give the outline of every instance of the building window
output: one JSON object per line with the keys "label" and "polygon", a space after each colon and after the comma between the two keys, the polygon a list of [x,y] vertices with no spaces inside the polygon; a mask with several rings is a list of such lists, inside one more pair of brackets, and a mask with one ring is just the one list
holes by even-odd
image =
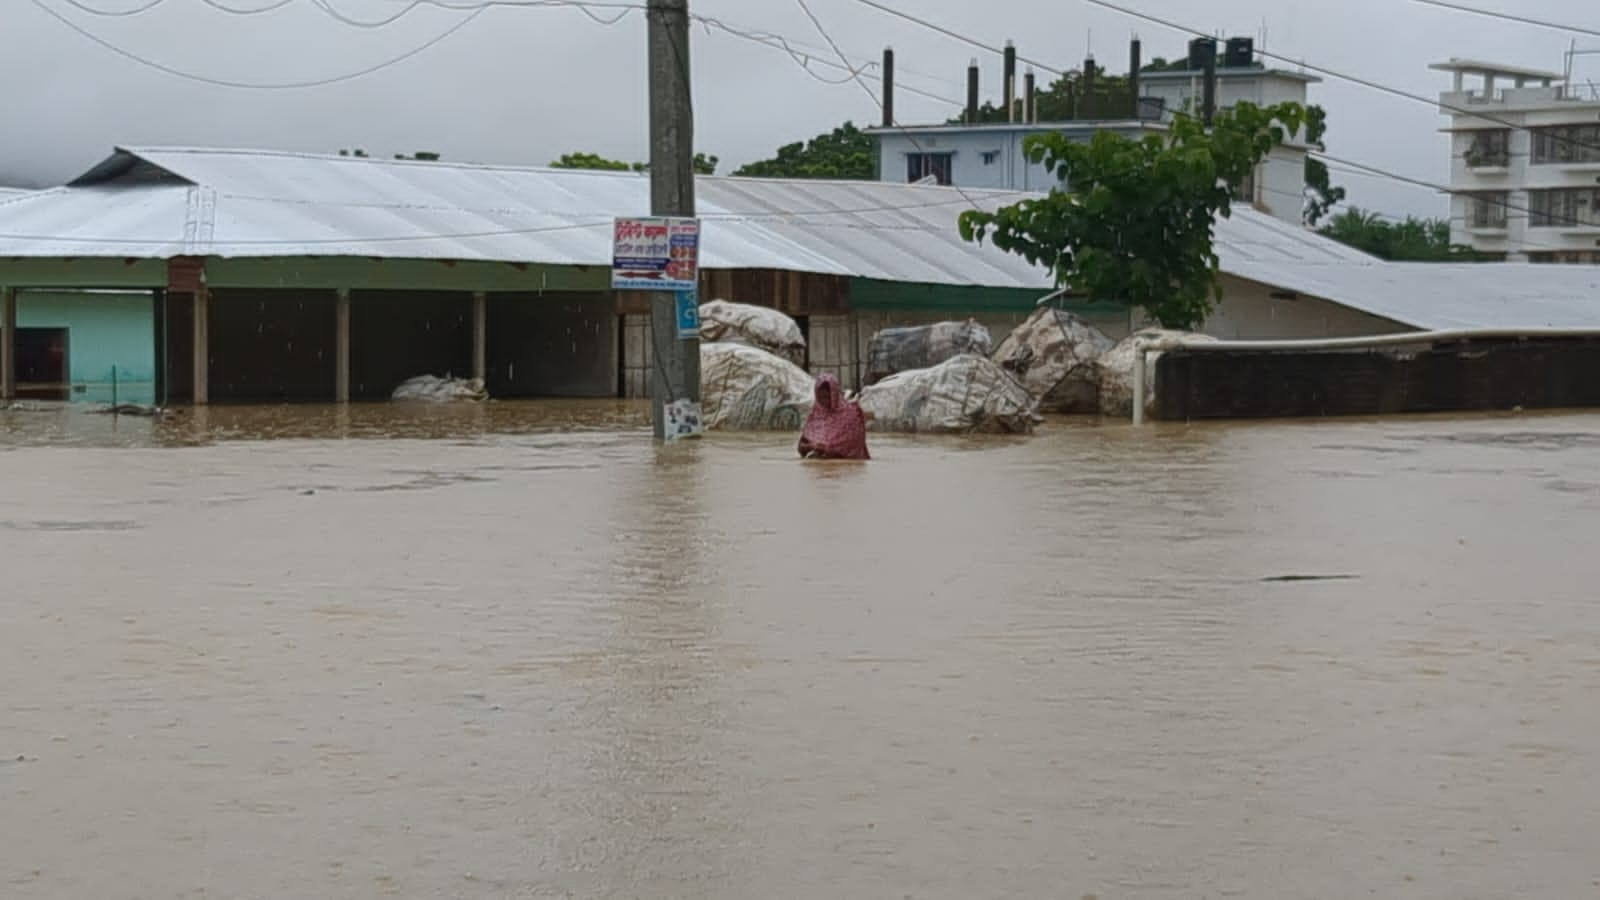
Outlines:
{"label": "building window", "polygon": [[1600,163],[1600,125],[1568,125],[1536,128],[1532,130],[1533,144],[1532,160],[1534,164]]}
{"label": "building window", "polygon": [[1587,189],[1572,189],[1534,190],[1529,192],[1530,225],[1534,227],[1600,227],[1600,189]]}
{"label": "building window", "polygon": [[908,182],[916,182],[932,176],[939,185],[952,185],[953,153],[908,153]]}
{"label": "building window", "polygon": [[981,154],[982,163],[987,166],[996,164],[1000,155],[999,151],[986,151]]}
{"label": "building window", "polygon": [[1509,165],[1510,157],[1509,145],[1510,129],[1475,132],[1464,156],[1467,165],[1472,168],[1487,167],[1504,167]]}
{"label": "building window", "polygon": [[1507,225],[1507,209],[1509,197],[1507,192],[1477,192],[1469,195],[1470,205],[1467,221],[1470,228],[1479,229],[1505,229]]}

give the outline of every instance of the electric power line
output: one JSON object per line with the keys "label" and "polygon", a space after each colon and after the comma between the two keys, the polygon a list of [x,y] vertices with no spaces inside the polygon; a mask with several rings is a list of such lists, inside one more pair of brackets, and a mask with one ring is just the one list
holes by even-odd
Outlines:
{"label": "electric power line", "polygon": [[[844,63],[848,63],[848,59],[805,0],[797,0],[798,5],[819,33]],[[926,156],[924,149],[913,133],[886,114],[885,117],[890,120],[890,125],[908,138],[919,155]],[[880,112],[887,113],[883,98],[876,93],[857,73],[853,79],[868,95],[879,108]],[[962,188],[952,183],[951,186],[977,211],[981,213],[986,211]]]}
{"label": "electric power line", "polygon": [[[105,10],[79,0],[63,0],[68,4],[86,13],[103,17],[129,17],[148,12],[161,5],[167,0],[148,0],[143,5],[123,10]],[[279,0],[263,7],[244,9],[228,6],[213,0],[201,0],[205,5],[234,15],[251,16],[271,12],[289,5],[295,0]]]}
{"label": "electric power line", "polygon": [[469,14],[460,21],[427,41],[383,62],[347,74],[297,82],[275,83],[244,82],[205,76],[175,68],[132,52],[90,31],[51,7],[43,0],[32,0],[35,6],[83,37],[118,55],[144,66],[174,76],[214,86],[242,89],[295,89],[321,87],[352,80],[384,70],[414,57],[438,45],[470,24],[486,11],[487,7]]}
{"label": "electric power line", "polygon": [[[1456,114],[1486,121],[1511,130],[1534,132],[1536,128],[1494,116],[1485,111],[1455,106],[1398,88],[1358,76],[1351,75],[1259,49],[1254,52],[1264,57],[1293,65],[1322,75],[1421,103]],[[1083,0],[1083,2],[1197,37],[1210,38],[1209,34],[1173,21],[1138,11],[1104,0]],[[1600,145],[1587,144],[1558,134],[1553,137],[1556,141],[1591,150],[1600,151]],[[859,0],[868,4],[874,0]]]}
{"label": "electric power line", "polygon": [[[566,0],[487,0],[476,0],[470,3],[450,3],[443,0],[409,0],[398,12],[380,20],[361,20],[340,12],[330,0],[307,0],[312,6],[337,21],[352,27],[367,29],[381,29],[395,23],[421,7],[434,7],[457,11],[479,11],[493,7],[567,6],[577,9],[593,20],[604,25],[615,25],[633,11],[644,9],[644,4],[636,2],[570,2]],[[598,8],[620,9],[620,12],[609,18],[592,11]]]}
{"label": "electric power line", "polygon": [[[858,0],[856,1],[886,13],[912,22],[969,45],[997,54],[1004,54],[1003,49],[987,44],[955,31],[888,6],[875,0]],[[1018,55],[1019,61],[1060,77],[1065,76],[1066,72],[1039,61]]]}
{"label": "electric power line", "polygon": [[1555,30],[1600,37],[1600,30],[1557,23],[1530,17],[1447,2],[1443,0],[1411,0],[1416,3],[1459,12]]}
{"label": "electric power line", "polygon": [[[1358,78],[1258,50],[1261,55],[1303,67],[1338,79],[1351,81],[1364,86],[1483,119],[1517,130],[1532,131],[1530,127],[1497,119],[1482,112],[1451,107],[1427,98],[1364,79]],[[927,20],[888,6],[876,0],[856,0],[861,3],[975,47],[996,53],[1004,53],[1001,49]],[[1083,0],[1088,3],[1203,38],[1211,36],[1174,22],[1121,7],[1103,0]],[[1400,181],[1452,194],[1473,192],[1455,190],[1360,163],[1350,163],[1356,167]],[[1574,146],[1600,150],[1600,146],[1592,146],[1557,134],[1557,140]],[[1032,60],[1033,65],[1059,76],[1066,75],[1062,71]],[[1336,158],[1320,152],[1311,155],[1327,161],[1340,161]],[[1188,114],[1174,110],[1174,115],[1183,116]]]}
{"label": "electric power line", "polygon": [[[315,8],[347,26],[369,29],[382,29],[422,6],[470,12],[473,17],[493,7],[540,8],[575,8],[602,25],[614,25],[631,12],[647,8],[641,2],[596,2],[592,0],[476,0],[466,3],[452,3],[441,0],[409,0],[401,12],[382,20],[370,21],[356,20],[337,11],[327,0],[310,0]],[[430,42],[376,66],[335,77],[299,82],[277,83],[248,82],[215,78],[178,69],[129,51],[63,17],[40,0],[32,1],[80,35],[123,57],[166,74],[214,86],[262,90],[320,87],[364,77],[404,61],[444,40],[466,23],[462,23]],[[772,32],[745,28],[712,16],[691,15],[703,27],[784,51],[809,77],[830,85],[843,84],[857,76],[879,78],[861,70],[878,64],[868,61],[857,68],[818,58],[796,49],[802,45]],[[79,0],[63,1],[88,14],[104,17],[126,17],[148,12],[167,0],[153,0],[140,7],[117,11],[102,9]],[[202,0],[208,7],[234,15],[256,15],[280,9],[295,0],[282,0],[265,7],[241,9],[209,0]],[[961,106],[960,101],[902,83],[901,91],[952,106]],[[813,63],[847,72],[845,79],[833,80],[819,75],[809,67]],[[598,15],[592,9],[621,9],[621,13],[609,18]],[[930,80],[939,80],[935,76],[917,75]]]}
{"label": "electric power line", "polygon": [[[588,3],[584,0],[479,0],[466,4],[453,4],[438,0],[409,0],[407,11],[426,5],[465,10],[473,10],[467,18],[428,43],[392,61],[361,72],[309,84],[322,84],[351,79],[379,70],[423,51],[443,40],[467,24],[475,17],[493,6],[537,7],[594,5],[592,6],[615,8],[627,7],[624,13],[643,8],[643,4],[615,2],[607,3]],[[1470,195],[1478,192],[1453,189],[1425,180],[1403,175],[1372,165],[1343,159],[1318,151],[1310,155],[1327,163],[1345,166],[1359,174],[1383,178],[1452,195],[1461,194]],[[861,79],[872,77],[848,65],[849,59],[832,39],[803,0],[800,6],[846,65],[818,59],[814,61],[836,68],[841,68],[850,74],[849,80],[857,82],[881,108],[881,99]],[[714,27],[732,35],[772,46],[778,46],[762,38],[771,38],[783,43],[779,48],[788,51],[804,69],[804,65],[792,49],[793,42],[770,32],[754,32],[736,28],[723,21],[710,17],[695,16],[707,27]],[[873,0],[858,1],[977,47],[997,53],[1004,53],[1001,49],[955,32],[931,22],[893,9]],[[914,134],[897,122],[892,126],[909,138],[919,153],[923,151]],[[1046,64],[1018,56],[1020,60],[1057,75],[1066,74]],[[197,77],[152,62],[139,59],[163,71],[183,77]],[[210,5],[239,14],[257,13],[266,9],[244,11],[218,5],[214,0],[203,0]],[[125,56],[132,55],[86,32],[86,36]],[[279,85],[254,85],[246,83],[223,82],[224,86],[251,87],[279,87]],[[904,88],[909,92],[920,93],[938,101],[960,105],[956,101]],[[123,15],[149,10],[165,0],[157,0]],[[976,208],[982,208],[958,186],[956,188],[966,202]],[[45,6],[41,0],[33,1],[59,19],[59,14]],[[1183,30],[1183,26],[1157,20],[1158,24]],[[1113,5],[1094,0],[1085,0],[1115,9]],[[1508,208],[1530,213],[1533,211],[1504,204]],[[76,6],[86,6],[79,0],[66,0]],[[219,80],[198,78],[215,84]],[[1174,111],[1174,115],[1185,116],[1190,114]],[[284,5],[292,0],[282,0],[277,6]],[[1124,11],[1139,17],[1144,15],[1135,12]],[[315,0],[320,7],[325,0]],[[76,28],[70,21],[62,20],[67,24]],[[100,14],[110,14],[101,9]],[[819,79],[831,84],[836,82]],[[341,238],[340,243],[349,242]]]}

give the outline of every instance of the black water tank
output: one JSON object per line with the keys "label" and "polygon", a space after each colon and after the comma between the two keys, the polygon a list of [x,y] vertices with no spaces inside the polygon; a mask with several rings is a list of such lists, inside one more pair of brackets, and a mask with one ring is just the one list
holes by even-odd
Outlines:
{"label": "black water tank", "polygon": [[1199,71],[1204,69],[1208,61],[1215,61],[1217,49],[1215,38],[1197,38],[1189,42],[1188,57],[1188,69],[1192,71]]}
{"label": "black water tank", "polygon": [[1227,40],[1223,64],[1224,68],[1248,68],[1254,64],[1254,42],[1252,37],[1234,37]]}

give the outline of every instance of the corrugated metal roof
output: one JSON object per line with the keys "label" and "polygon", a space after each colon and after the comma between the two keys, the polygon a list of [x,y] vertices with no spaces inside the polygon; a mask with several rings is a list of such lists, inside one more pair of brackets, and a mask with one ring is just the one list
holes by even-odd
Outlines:
{"label": "corrugated metal roof", "polygon": [[1223,267],[1232,275],[1330,301],[1423,330],[1546,328],[1600,328],[1600,265],[1506,263],[1394,263],[1379,261],[1363,265],[1304,265],[1252,262]]}
{"label": "corrugated metal roof", "polygon": [[[647,214],[650,206],[649,179],[641,174],[350,158],[270,152],[181,149],[124,150],[67,187],[55,189],[0,214],[0,257],[215,255],[225,257],[302,256],[402,257],[605,266],[610,264],[612,218]],[[766,268],[908,281],[1046,289],[1049,275],[1016,256],[961,241],[955,217],[972,203],[990,210],[1027,194],[873,182],[702,178],[697,183],[697,208],[705,225],[702,265],[713,269]]]}
{"label": "corrugated metal roof", "polygon": [[[123,149],[69,186],[0,199],[0,257],[362,256],[609,266],[612,218],[649,212],[649,179],[638,174],[319,156],[278,152],[182,149]],[[1050,275],[1019,257],[960,240],[955,217],[972,202],[989,209],[1036,194],[893,183],[701,177],[696,204],[705,223],[703,266],[716,269],[766,268],[925,283],[1049,289]],[[1245,207],[1216,224],[1216,247],[1224,273],[1349,306],[1419,328],[1600,327],[1600,266],[1391,264]]]}
{"label": "corrugated metal roof", "polygon": [[[274,152],[180,149],[123,149],[69,186],[33,195],[0,211],[0,256],[365,256],[608,265],[612,217],[649,212],[649,178],[637,174],[337,157]],[[988,209],[1035,194],[893,183],[701,177],[696,204],[705,223],[704,265],[710,268],[770,268],[905,281],[1048,289],[1049,274],[1014,255],[961,241],[954,220],[971,202]],[[1250,210],[1218,225],[1219,251],[1224,260],[1334,261],[1371,259]]]}

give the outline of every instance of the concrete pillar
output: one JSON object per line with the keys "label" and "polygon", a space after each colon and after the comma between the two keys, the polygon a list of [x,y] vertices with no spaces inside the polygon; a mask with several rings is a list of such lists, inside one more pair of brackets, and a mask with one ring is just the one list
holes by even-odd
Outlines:
{"label": "concrete pillar", "polygon": [[8,402],[14,400],[16,395],[16,292],[14,288],[0,286],[0,402]]}
{"label": "concrete pillar", "polygon": [[351,299],[350,290],[345,287],[337,290],[336,305],[335,370],[335,402],[341,404],[348,403],[350,399],[350,349]]}
{"label": "concrete pillar", "polygon": [[209,403],[209,313],[210,299],[209,290],[202,285],[193,292],[193,380],[192,401],[195,406],[202,406]]}
{"label": "concrete pillar", "polygon": [[473,361],[473,377],[479,379],[487,379],[487,298],[485,293],[480,291],[473,294],[472,333]]}

